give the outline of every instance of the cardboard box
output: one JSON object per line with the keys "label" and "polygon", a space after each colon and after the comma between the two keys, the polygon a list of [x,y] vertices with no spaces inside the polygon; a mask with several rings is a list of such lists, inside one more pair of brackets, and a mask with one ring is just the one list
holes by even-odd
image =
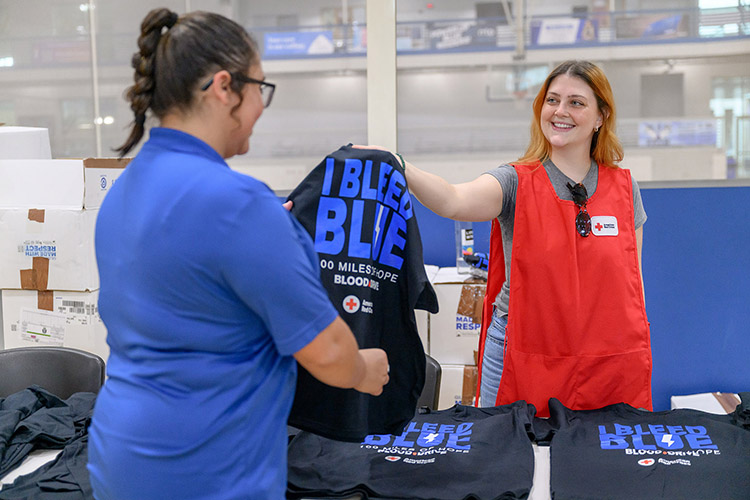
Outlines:
{"label": "cardboard box", "polygon": [[[426,354],[430,354],[429,337],[429,319],[428,321],[429,314],[427,311],[416,309],[415,311],[415,317],[420,338],[422,341],[423,347]],[[429,281],[432,282],[439,269],[439,266],[429,265],[425,265],[425,270]]]}
{"label": "cardboard box", "polygon": [[477,381],[477,367],[472,365],[463,365],[441,364],[442,371],[438,407],[440,410],[449,408],[456,404],[471,405],[472,407],[475,403]]}
{"label": "cardboard box", "polygon": [[44,128],[9,126],[0,126],[0,159],[51,159],[51,150],[48,129]]}
{"label": "cardboard box", "polygon": [[0,289],[89,291],[99,287],[94,248],[94,229],[99,207],[110,187],[123,171],[129,160],[87,158],[74,160],[0,160],[0,232],[3,236],[0,242]]}
{"label": "cardboard box", "polygon": [[112,185],[116,180],[130,161],[130,158],[119,159],[111,158],[88,158],[82,160],[84,176],[84,208],[88,209],[99,208],[106,194]]}
{"label": "cardboard box", "polygon": [[60,159],[50,160],[16,159],[12,160],[0,159],[0,209],[88,209],[100,207],[106,193],[128,163],[129,159],[118,160],[111,158],[89,158],[85,159]]}
{"label": "cardboard box", "polygon": [[482,304],[486,288],[486,282],[464,274],[459,274],[454,267],[440,269],[432,282],[438,298],[440,310],[437,314],[429,314],[429,338],[430,354],[442,364],[476,365],[475,352],[478,348],[481,319]]}
{"label": "cardboard box", "polygon": [[689,395],[671,397],[671,409],[685,408],[698,410],[715,414],[725,414],[732,413],[741,401],[738,395],[734,393],[729,393],[714,392],[710,393],[704,393]]}
{"label": "cardboard box", "polygon": [[98,210],[67,210],[8,209],[0,211],[0,279],[0,289],[91,291],[99,287],[94,246],[94,231]]}
{"label": "cardboard box", "polygon": [[110,350],[106,342],[106,329],[98,314],[98,290],[90,292],[70,292],[48,291],[43,292],[20,290],[1,290],[0,297],[2,303],[3,335],[5,348],[11,348],[47,345],[73,347],[94,353],[106,360]]}

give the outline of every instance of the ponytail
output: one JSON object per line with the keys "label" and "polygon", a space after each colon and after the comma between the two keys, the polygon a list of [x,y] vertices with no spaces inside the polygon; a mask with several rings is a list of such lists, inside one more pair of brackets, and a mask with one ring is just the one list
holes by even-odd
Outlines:
{"label": "ponytail", "polygon": [[177,14],[165,8],[151,10],[142,23],[138,44],[140,51],[135,53],[132,58],[131,64],[135,71],[134,77],[135,83],[127,89],[126,98],[131,103],[131,107],[135,117],[130,134],[125,143],[115,150],[122,159],[144,136],[147,111],[151,106],[155,85],[156,51],[163,33],[175,25],[178,19]]}
{"label": "ponytail", "polygon": [[[150,11],[143,21],[138,42],[139,51],[133,54],[134,84],[126,90],[126,98],[130,103],[135,117],[129,137],[124,144],[115,150],[123,157],[143,138],[148,111],[161,120],[168,113],[176,111],[189,112],[197,101],[201,85],[217,71],[222,70],[247,74],[260,59],[257,44],[241,25],[219,14],[199,11],[193,12],[180,16],[164,7]],[[241,104],[243,82],[233,78],[230,87],[239,95]]]}

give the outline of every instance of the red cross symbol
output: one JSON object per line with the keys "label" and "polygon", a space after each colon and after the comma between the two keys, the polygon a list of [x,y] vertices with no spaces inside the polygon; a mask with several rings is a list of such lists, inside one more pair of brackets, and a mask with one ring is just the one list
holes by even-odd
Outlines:
{"label": "red cross symbol", "polygon": [[595,225],[595,229],[598,231],[602,231],[601,230],[603,226],[600,224],[602,223],[598,223]]}
{"label": "red cross symbol", "polygon": [[355,295],[351,295],[344,298],[343,305],[347,312],[352,313],[356,312],[359,309],[360,303],[359,299]]}

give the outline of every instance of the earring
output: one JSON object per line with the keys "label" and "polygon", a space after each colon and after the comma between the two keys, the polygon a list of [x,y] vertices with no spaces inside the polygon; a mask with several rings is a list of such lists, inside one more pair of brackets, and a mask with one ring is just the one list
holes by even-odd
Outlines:
{"label": "earring", "polygon": [[594,130],[595,133],[599,131],[599,127],[595,127]]}

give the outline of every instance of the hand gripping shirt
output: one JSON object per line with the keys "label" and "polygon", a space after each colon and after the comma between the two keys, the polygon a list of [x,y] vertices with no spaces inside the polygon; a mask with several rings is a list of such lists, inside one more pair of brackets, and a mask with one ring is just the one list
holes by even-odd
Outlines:
{"label": "hand gripping shirt", "polygon": [[[737,500],[750,498],[750,414],[741,415],[741,404],[733,415],[717,415],[689,409],[654,412],[636,409],[626,404],[614,404],[600,409],[573,411],[556,399],[550,399],[551,425],[555,429],[550,450],[550,471],[551,493],[556,500],[577,499],[668,499]],[[750,404],[750,393],[745,393],[742,400],[746,408]]]}
{"label": "hand gripping shirt", "polygon": [[288,196],[293,202],[292,212],[312,237],[318,257],[322,282],[332,302],[355,335],[360,348],[383,348],[388,355],[391,379],[380,396],[375,397],[349,389],[334,388],[321,383],[300,366],[296,394],[289,421],[290,425],[335,439],[358,441],[368,434],[398,433],[414,415],[425,377],[425,354],[418,334],[414,312],[415,307],[437,313],[437,299],[426,275],[422,255],[422,244],[403,170],[392,154],[381,150],[351,148],[349,144],[330,154]]}
{"label": "hand gripping shirt", "polygon": [[288,497],[297,498],[344,496],[360,493],[369,498],[396,498],[445,500],[477,499],[482,500],[528,498],[533,483],[534,455],[532,444],[534,408],[521,400],[510,405],[482,408],[458,405],[446,410],[416,415],[403,431],[396,435],[368,435],[359,443],[346,443],[325,438],[302,431],[289,444],[289,478]]}

